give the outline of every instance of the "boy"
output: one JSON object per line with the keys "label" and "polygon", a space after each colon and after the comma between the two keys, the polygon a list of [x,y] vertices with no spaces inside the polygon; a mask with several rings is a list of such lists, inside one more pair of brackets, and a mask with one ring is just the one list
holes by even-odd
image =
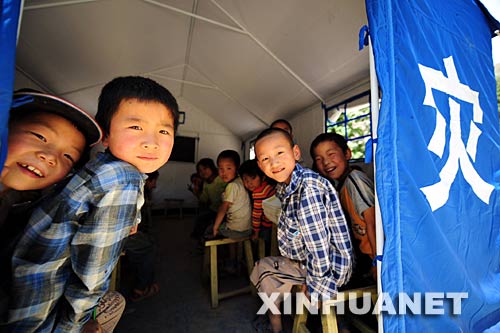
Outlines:
{"label": "boy", "polygon": [[239,173],[247,190],[251,192],[252,198],[252,217],[253,239],[262,238],[265,243],[266,253],[269,253],[271,244],[272,225],[272,221],[268,219],[264,213],[263,206],[263,200],[267,199],[275,194],[275,187],[267,182],[263,173],[259,168],[255,159],[244,162],[239,169]]}
{"label": "boy", "polygon": [[310,153],[319,173],[330,180],[334,182],[339,193],[343,209],[347,214],[350,219],[350,223],[354,236],[359,242],[359,249],[361,252],[357,259],[356,275],[361,275],[371,268],[373,277],[376,278],[376,268],[370,265],[371,261],[375,258],[376,254],[375,221],[375,210],[374,206],[375,200],[373,183],[366,174],[361,171],[350,168],[348,162],[351,157],[351,152],[344,137],[335,133],[324,133],[317,136],[311,144]]}
{"label": "boy", "polygon": [[[300,150],[293,142],[289,134],[283,130],[272,128],[264,131],[256,138],[255,149],[258,164],[266,176],[277,181],[276,194],[281,201],[282,207],[278,225],[278,241],[280,252],[285,257],[267,257],[257,263],[251,275],[251,280],[258,290],[270,296],[272,292],[279,292],[280,296],[275,302],[278,307],[283,298],[283,292],[289,292],[294,284],[303,284],[303,289],[308,296],[313,293],[322,301],[335,297],[338,287],[346,283],[350,277],[352,262],[352,248],[348,228],[334,188],[328,181],[314,172],[301,166],[296,161],[300,159]],[[282,330],[281,315],[268,313],[273,332],[278,332]]]}
{"label": "boy", "polygon": [[108,288],[109,278],[122,250],[123,242],[140,219],[140,208],[143,202],[144,173],[153,172],[167,162],[171,152],[178,120],[178,107],[175,99],[169,91],[152,80],[140,77],[119,77],[106,84],[100,94],[96,119],[104,132],[103,145],[107,148],[75,175],[60,193],[40,205],[32,215],[25,233],[16,247],[12,263],[13,273],[12,301],[9,307],[9,329],[14,332],[79,332],[82,326],[89,318],[99,299]]}
{"label": "boy", "polygon": [[240,162],[240,158],[238,153],[233,150],[225,150],[220,153],[217,159],[218,170],[220,178],[227,184],[222,195],[222,202],[219,207],[213,227],[212,237],[215,237],[220,234],[225,237],[232,238],[239,238],[248,236],[252,234],[251,223],[251,208],[249,196],[240,177],[239,178],[237,172]]}
{"label": "boy", "polygon": [[291,125],[287,120],[283,119],[277,119],[271,123],[270,128],[278,128],[288,132],[293,141],[293,130]]}
{"label": "boy", "polygon": [[[0,322],[5,323],[11,279],[10,270],[12,253],[34,208],[47,196],[61,189],[63,179],[72,169],[80,167],[87,161],[90,148],[101,140],[102,132],[95,120],[80,108],[61,98],[29,89],[22,89],[14,93],[9,116],[9,130],[6,162],[0,180],[4,188],[0,196],[0,268],[1,273],[0,306]],[[125,306],[125,298],[115,291],[107,293],[100,299],[96,318],[105,330],[111,332],[117,324]],[[52,186],[60,181],[60,185]]]}
{"label": "boy", "polygon": [[90,116],[76,106],[58,97],[33,91],[19,91],[14,94],[10,113],[7,155],[0,177],[0,181],[5,189],[10,188],[22,191],[43,189],[60,181],[70,172],[74,165],[88,152],[89,148],[100,141],[102,134],[100,128]]}

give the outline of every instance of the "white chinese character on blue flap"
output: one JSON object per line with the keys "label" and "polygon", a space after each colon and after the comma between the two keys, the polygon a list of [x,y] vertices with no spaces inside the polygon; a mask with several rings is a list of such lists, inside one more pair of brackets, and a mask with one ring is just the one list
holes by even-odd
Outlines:
{"label": "white chinese character on blue flap", "polygon": [[[446,73],[419,64],[420,73],[425,84],[426,91],[423,104],[434,108],[436,112],[436,123],[434,131],[427,148],[442,159],[446,142],[446,126],[449,126],[450,137],[448,146],[449,150],[448,159],[439,174],[440,181],[431,185],[419,188],[424,194],[433,212],[445,205],[448,200],[450,189],[460,168],[465,179],[480,200],[488,204],[494,187],[483,180],[473,166],[476,156],[478,140],[482,132],[476,124],[482,124],[483,114],[479,101],[479,93],[468,86],[460,82],[452,56],[444,59]],[[432,90],[441,91],[455,98],[472,104],[473,116],[470,125],[469,136],[466,145],[462,140],[461,136],[462,132],[460,117],[460,105],[451,98],[448,98],[449,104],[450,120],[448,125],[442,113],[436,105]]]}

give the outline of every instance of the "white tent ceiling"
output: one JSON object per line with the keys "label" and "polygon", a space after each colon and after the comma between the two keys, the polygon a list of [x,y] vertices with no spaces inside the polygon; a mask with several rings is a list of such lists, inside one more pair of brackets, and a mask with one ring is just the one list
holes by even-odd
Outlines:
{"label": "white tent ceiling", "polygon": [[17,69],[49,91],[64,97],[95,114],[98,95],[103,84],[116,76],[141,75],[150,77],[164,85],[177,97],[181,97],[218,121],[243,139],[266,127],[276,118],[288,118],[311,105],[324,101],[337,92],[367,77],[369,69],[367,50],[358,51],[358,33],[361,26],[367,23],[364,0],[87,0],[71,1],[25,0],[17,52]]}

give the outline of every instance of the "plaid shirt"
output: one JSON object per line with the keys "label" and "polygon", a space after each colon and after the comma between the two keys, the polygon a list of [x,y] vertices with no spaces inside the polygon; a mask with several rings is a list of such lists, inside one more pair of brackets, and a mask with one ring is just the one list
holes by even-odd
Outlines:
{"label": "plaid shirt", "polygon": [[17,332],[80,332],[83,325],[90,317],[93,309],[109,287],[109,278],[119,258],[124,240],[129,235],[130,229],[140,221],[140,208],[144,202],[143,193],[145,175],[141,173],[133,166],[116,158],[106,152],[100,154],[75,175],[60,193],[41,204],[34,212],[22,238],[16,247],[12,261],[12,287],[8,317],[8,331]]}
{"label": "plaid shirt", "polygon": [[316,293],[325,299],[329,299],[335,296],[337,292],[337,286],[341,286],[347,282],[351,274],[353,258],[351,242],[348,227],[336,191],[328,181],[316,173],[297,164],[292,174],[290,184],[279,183],[276,188],[276,195],[281,200],[282,208],[278,225],[278,239],[280,252],[284,256],[304,263],[307,269],[306,284],[310,293]]}

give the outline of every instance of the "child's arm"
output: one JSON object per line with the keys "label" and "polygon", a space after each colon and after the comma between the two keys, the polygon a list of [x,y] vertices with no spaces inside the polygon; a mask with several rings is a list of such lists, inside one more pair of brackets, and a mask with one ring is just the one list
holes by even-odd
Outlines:
{"label": "child's arm", "polygon": [[253,234],[252,239],[257,239],[258,238],[261,225],[261,220],[263,215],[262,200],[263,199],[255,198],[254,196],[253,200],[252,211],[252,222]]}
{"label": "child's arm", "polygon": [[223,201],[221,205],[219,207],[216,217],[213,229],[213,234],[214,238],[218,233],[218,230],[228,210],[232,203],[227,201]]}
{"label": "child's arm", "polygon": [[368,241],[369,241],[372,253],[376,256],[377,251],[376,248],[376,244],[375,211],[375,207],[371,207],[367,209],[362,213],[363,218],[366,223],[367,235]]}
{"label": "child's arm", "polygon": [[91,314],[92,310],[97,304],[100,299],[108,289],[110,276],[119,258],[125,240],[128,236],[132,227],[137,223],[140,216],[140,207],[137,203],[142,203],[142,182],[114,185],[112,190],[106,192],[95,206],[94,210],[89,212],[85,220],[81,221],[71,243],[71,263],[73,272],[77,278],[69,283],[64,292],[64,298],[69,302],[70,306],[66,307],[66,313],[57,324],[56,331],[67,332],[80,332],[81,326]]}
{"label": "child's arm", "polygon": [[[327,210],[323,201],[323,194],[313,188],[308,188],[303,194],[297,213],[298,221],[300,228],[297,237],[303,237],[303,243],[306,247],[307,257],[307,267],[306,282],[309,292],[315,292],[321,295],[329,294],[332,289],[336,288],[335,282],[346,283],[352,268],[352,247],[347,223],[340,207],[340,202],[335,194],[331,194],[330,197],[334,212],[334,216],[329,216],[329,221],[325,224],[325,213]],[[330,254],[333,254],[334,260],[330,261]],[[295,250],[292,246],[291,251],[292,255]],[[334,248],[330,248],[333,240]]]}

